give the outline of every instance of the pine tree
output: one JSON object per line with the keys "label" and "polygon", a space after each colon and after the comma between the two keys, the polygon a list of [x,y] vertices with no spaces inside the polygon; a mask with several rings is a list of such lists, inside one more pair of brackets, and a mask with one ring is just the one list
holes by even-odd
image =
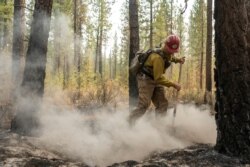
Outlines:
{"label": "pine tree", "polygon": [[[132,60],[139,49],[139,31],[138,12],[138,5],[136,0],[129,0],[129,22],[130,36],[129,55],[129,65],[130,65]],[[138,91],[136,79],[132,74],[129,74],[129,102],[130,108],[134,106],[135,106],[137,97],[138,97]]]}
{"label": "pine tree", "polygon": [[35,112],[39,109],[39,105],[43,96],[44,92],[44,85],[46,70],[47,47],[50,27],[50,21],[51,17],[52,5],[53,1],[49,0],[36,0],[35,7],[31,29],[30,38],[26,57],[25,68],[23,79],[21,87],[21,94],[16,107],[18,109],[17,114],[15,118],[12,122],[11,129],[20,133],[31,134],[33,129],[37,127],[38,125],[37,119],[35,117]]}
{"label": "pine tree", "polygon": [[[215,48],[216,68],[215,72],[216,92],[216,115],[215,115],[217,126],[217,140],[215,148],[221,153],[244,159],[248,162],[250,162],[250,141],[249,137],[250,131],[249,127],[250,101],[250,64],[248,40],[249,34],[248,24],[249,20],[249,0],[235,1],[219,0],[221,1],[215,1]],[[226,15],[228,19],[224,19]]]}

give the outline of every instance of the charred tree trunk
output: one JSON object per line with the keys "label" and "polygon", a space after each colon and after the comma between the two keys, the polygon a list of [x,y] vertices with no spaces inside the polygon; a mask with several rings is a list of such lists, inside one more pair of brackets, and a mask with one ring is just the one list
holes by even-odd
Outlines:
{"label": "charred tree trunk", "polygon": [[22,78],[23,70],[24,46],[25,26],[25,11],[23,7],[24,5],[25,7],[25,0],[15,0],[14,3],[14,10],[13,29],[13,37],[12,56],[12,69],[13,95],[14,101],[16,98],[17,94],[16,94],[18,89],[21,84]]}
{"label": "charred tree trunk", "polygon": [[217,137],[216,150],[222,153],[243,158],[250,162],[250,130],[249,126],[250,116],[250,72],[249,41],[247,41],[247,36],[249,36],[249,18],[247,15],[247,9],[249,15],[249,10],[246,5],[249,4],[249,0],[242,0],[236,1],[220,0],[215,2],[215,48],[216,68],[215,73],[216,89],[216,103],[215,110],[216,108]]}
{"label": "charred tree trunk", "polygon": [[210,104],[211,106],[212,102],[212,67],[212,29],[212,5],[213,1],[211,0],[207,0],[207,34],[206,51],[206,88],[205,93],[204,102]]}
{"label": "charred tree trunk", "polygon": [[[250,53],[250,24],[248,23],[247,37],[248,49],[248,53]],[[250,1],[247,1],[246,6],[247,8],[248,22],[250,22]]]}
{"label": "charred tree trunk", "polygon": [[[129,21],[130,37],[129,56],[129,67],[131,64],[132,60],[135,56],[136,53],[139,49],[139,32],[138,13],[138,7],[137,0],[129,0]],[[138,96],[138,91],[136,77],[131,74],[130,72],[129,77],[129,102],[130,110],[134,105],[135,107],[136,103]]]}
{"label": "charred tree trunk", "polygon": [[28,134],[33,132],[32,130],[38,126],[38,124],[35,113],[39,108],[40,103],[44,93],[44,84],[46,68],[47,48],[50,27],[51,13],[53,0],[35,0],[35,8],[33,16],[33,19],[31,27],[30,40],[29,39],[28,49],[26,57],[25,67],[23,79],[21,87],[21,97],[18,99],[17,114],[15,118],[12,122],[11,130],[21,133]]}

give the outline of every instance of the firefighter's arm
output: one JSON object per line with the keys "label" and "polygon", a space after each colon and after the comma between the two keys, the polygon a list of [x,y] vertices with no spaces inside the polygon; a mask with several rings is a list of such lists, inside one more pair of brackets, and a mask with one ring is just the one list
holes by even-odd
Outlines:
{"label": "firefighter's arm", "polygon": [[161,56],[157,55],[158,56],[154,56],[152,60],[153,70],[154,79],[158,85],[159,84],[167,87],[173,87],[177,89],[178,85],[170,81],[165,77],[163,71],[164,73],[164,61]]}
{"label": "firefighter's arm", "polygon": [[175,62],[173,63],[177,63],[184,64],[185,60],[185,57],[178,58],[174,56],[172,56],[170,61]]}

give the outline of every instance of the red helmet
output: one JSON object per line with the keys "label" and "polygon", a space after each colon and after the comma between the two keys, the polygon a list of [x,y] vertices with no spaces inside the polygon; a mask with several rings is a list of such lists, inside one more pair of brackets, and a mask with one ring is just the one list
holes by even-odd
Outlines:
{"label": "red helmet", "polygon": [[171,53],[175,53],[179,51],[180,40],[178,36],[176,35],[170,35],[166,38],[165,47],[168,53],[173,54]]}

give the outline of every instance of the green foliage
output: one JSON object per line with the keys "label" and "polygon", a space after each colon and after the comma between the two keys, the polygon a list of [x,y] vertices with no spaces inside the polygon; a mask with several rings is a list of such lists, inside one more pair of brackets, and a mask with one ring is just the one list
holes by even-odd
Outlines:
{"label": "green foliage", "polygon": [[[204,36],[203,40],[202,37],[202,24],[205,25],[203,27],[205,31],[204,30],[204,35],[206,32],[206,17],[204,8],[200,5],[202,5],[201,1],[203,0],[196,0],[194,4],[192,11],[191,9],[190,19],[189,17],[190,22],[189,27],[189,36],[188,41],[189,39],[189,46],[188,44],[190,56],[191,55],[196,57],[200,55],[201,51],[201,46],[202,40],[205,41],[205,35]],[[204,22],[202,23],[202,12],[204,17],[203,20]]]}
{"label": "green foliage", "polygon": [[167,35],[170,31],[170,26],[171,20],[170,22],[171,13],[171,9],[169,4],[170,3],[166,1],[168,0],[162,0],[157,8],[158,10],[155,11],[156,15],[155,13],[154,30],[154,42],[156,45],[160,44],[160,43]]}
{"label": "green foliage", "polygon": [[[128,0],[124,1],[123,7],[121,11],[122,18],[120,30],[117,31],[117,39],[112,35],[110,18],[112,5],[112,0],[91,0],[85,1],[79,9],[83,21],[81,29],[82,33],[81,50],[81,57],[80,86],[79,91],[77,81],[79,77],[73,62],[74,51],[73,44],[73,21],[72,17],[73,13],[73,0],[56,0],[53,6],[54,11],[52,19],[51,28],[48,57],[46,83],[47,86],[53,86],[63,87],[65,77],[63,65],[66,58],[69,65],[67,83],[65,88],[70,92],[76,93],[79,103],[84,103],[84,101],[88,101],[87,96],[91,97],[90,101],[102,104],[106,104],[114,97],[111,92],[112,89],[116,89],[118,87],[110,88],[107,80],[112,79],[112,83],[118,84],[125,90],[127,89],[128,81],[129,30],[128,15]],[[200,5],[200,0],[196,0],[190,16],[189,30],[185,29],[184,15],[180,15],[180,9],[175,2],[173,8],[173,19],[171,16],[171,9],[170,0],[153,0],[153,46],[157,45],[170,33],[171,23],[171,18],[174,25],[174,32],[180,36],[182,41],[181,53],[185,56],[190,55],[198,57],[200,52],[201,44],[201,12],[206,10],[201,10]],[[149,0],[140,0],[139,9],[140,43],[141,48],[145,49],[149,47],[149,33],[150,5]],[[94,72],[95,66],[95,60],[98,34],[101,28],[103,32],[102,41],[103,76]],[[195,76],[198,64],[196,60],[192,65],[184,64],[183,69],[185,72],[182,77],[184,79],[182,84],[186,84],[184,89],[189,90],[191,86],[194,90],[195,84],[188,87],[188,81],[189,77],[192,83],[196,81]],[[53,72],[56,52],[54,46],[57,43],[60,47],[60,55],[61,65],[58,72]],[[178,79],[179,65],[175,65],[173,69],[172,80],[177,81]],[[187,91],[183,96],[187,95],[187,99],[195,99],[196,94],[192,94]],[[58,30],[62,31],[61,36],[55,39],[55,34]],[[116,70],[111,73],[115,75],[110,76],[110,67],[113,71],[116,64]],[[57,17],[55,13],[56,10],[60,11]],[[167,92],[172,96],[173,90]],[[59,21],[58,18],[68,18],[63,20]],[[105,48],[110,49],[105,52]],[[191,71],[186,75],[186,71]],[[109,43],[110,39],[114,41]],[[115,63],[114,57],[117,58]],[[204,16],[204,21],[206,20]],[[187,47],[189,52],[187,52]]]}
{"label": "green foliage", "polygon": [[72,14],[72,10],[73,2],[72,0],[62,0],[64,1],[60,0],[55,0],[57,1],[54,1],[53,5],[53,9],[58,9],[63,13],[67,14],[68,15]]}
{"label": "green foliage", "polygon": [[6,19],[11,19],[12,17],[13,8],[10,4],[6,5],[0,4],[0,14],[1,18]]}

